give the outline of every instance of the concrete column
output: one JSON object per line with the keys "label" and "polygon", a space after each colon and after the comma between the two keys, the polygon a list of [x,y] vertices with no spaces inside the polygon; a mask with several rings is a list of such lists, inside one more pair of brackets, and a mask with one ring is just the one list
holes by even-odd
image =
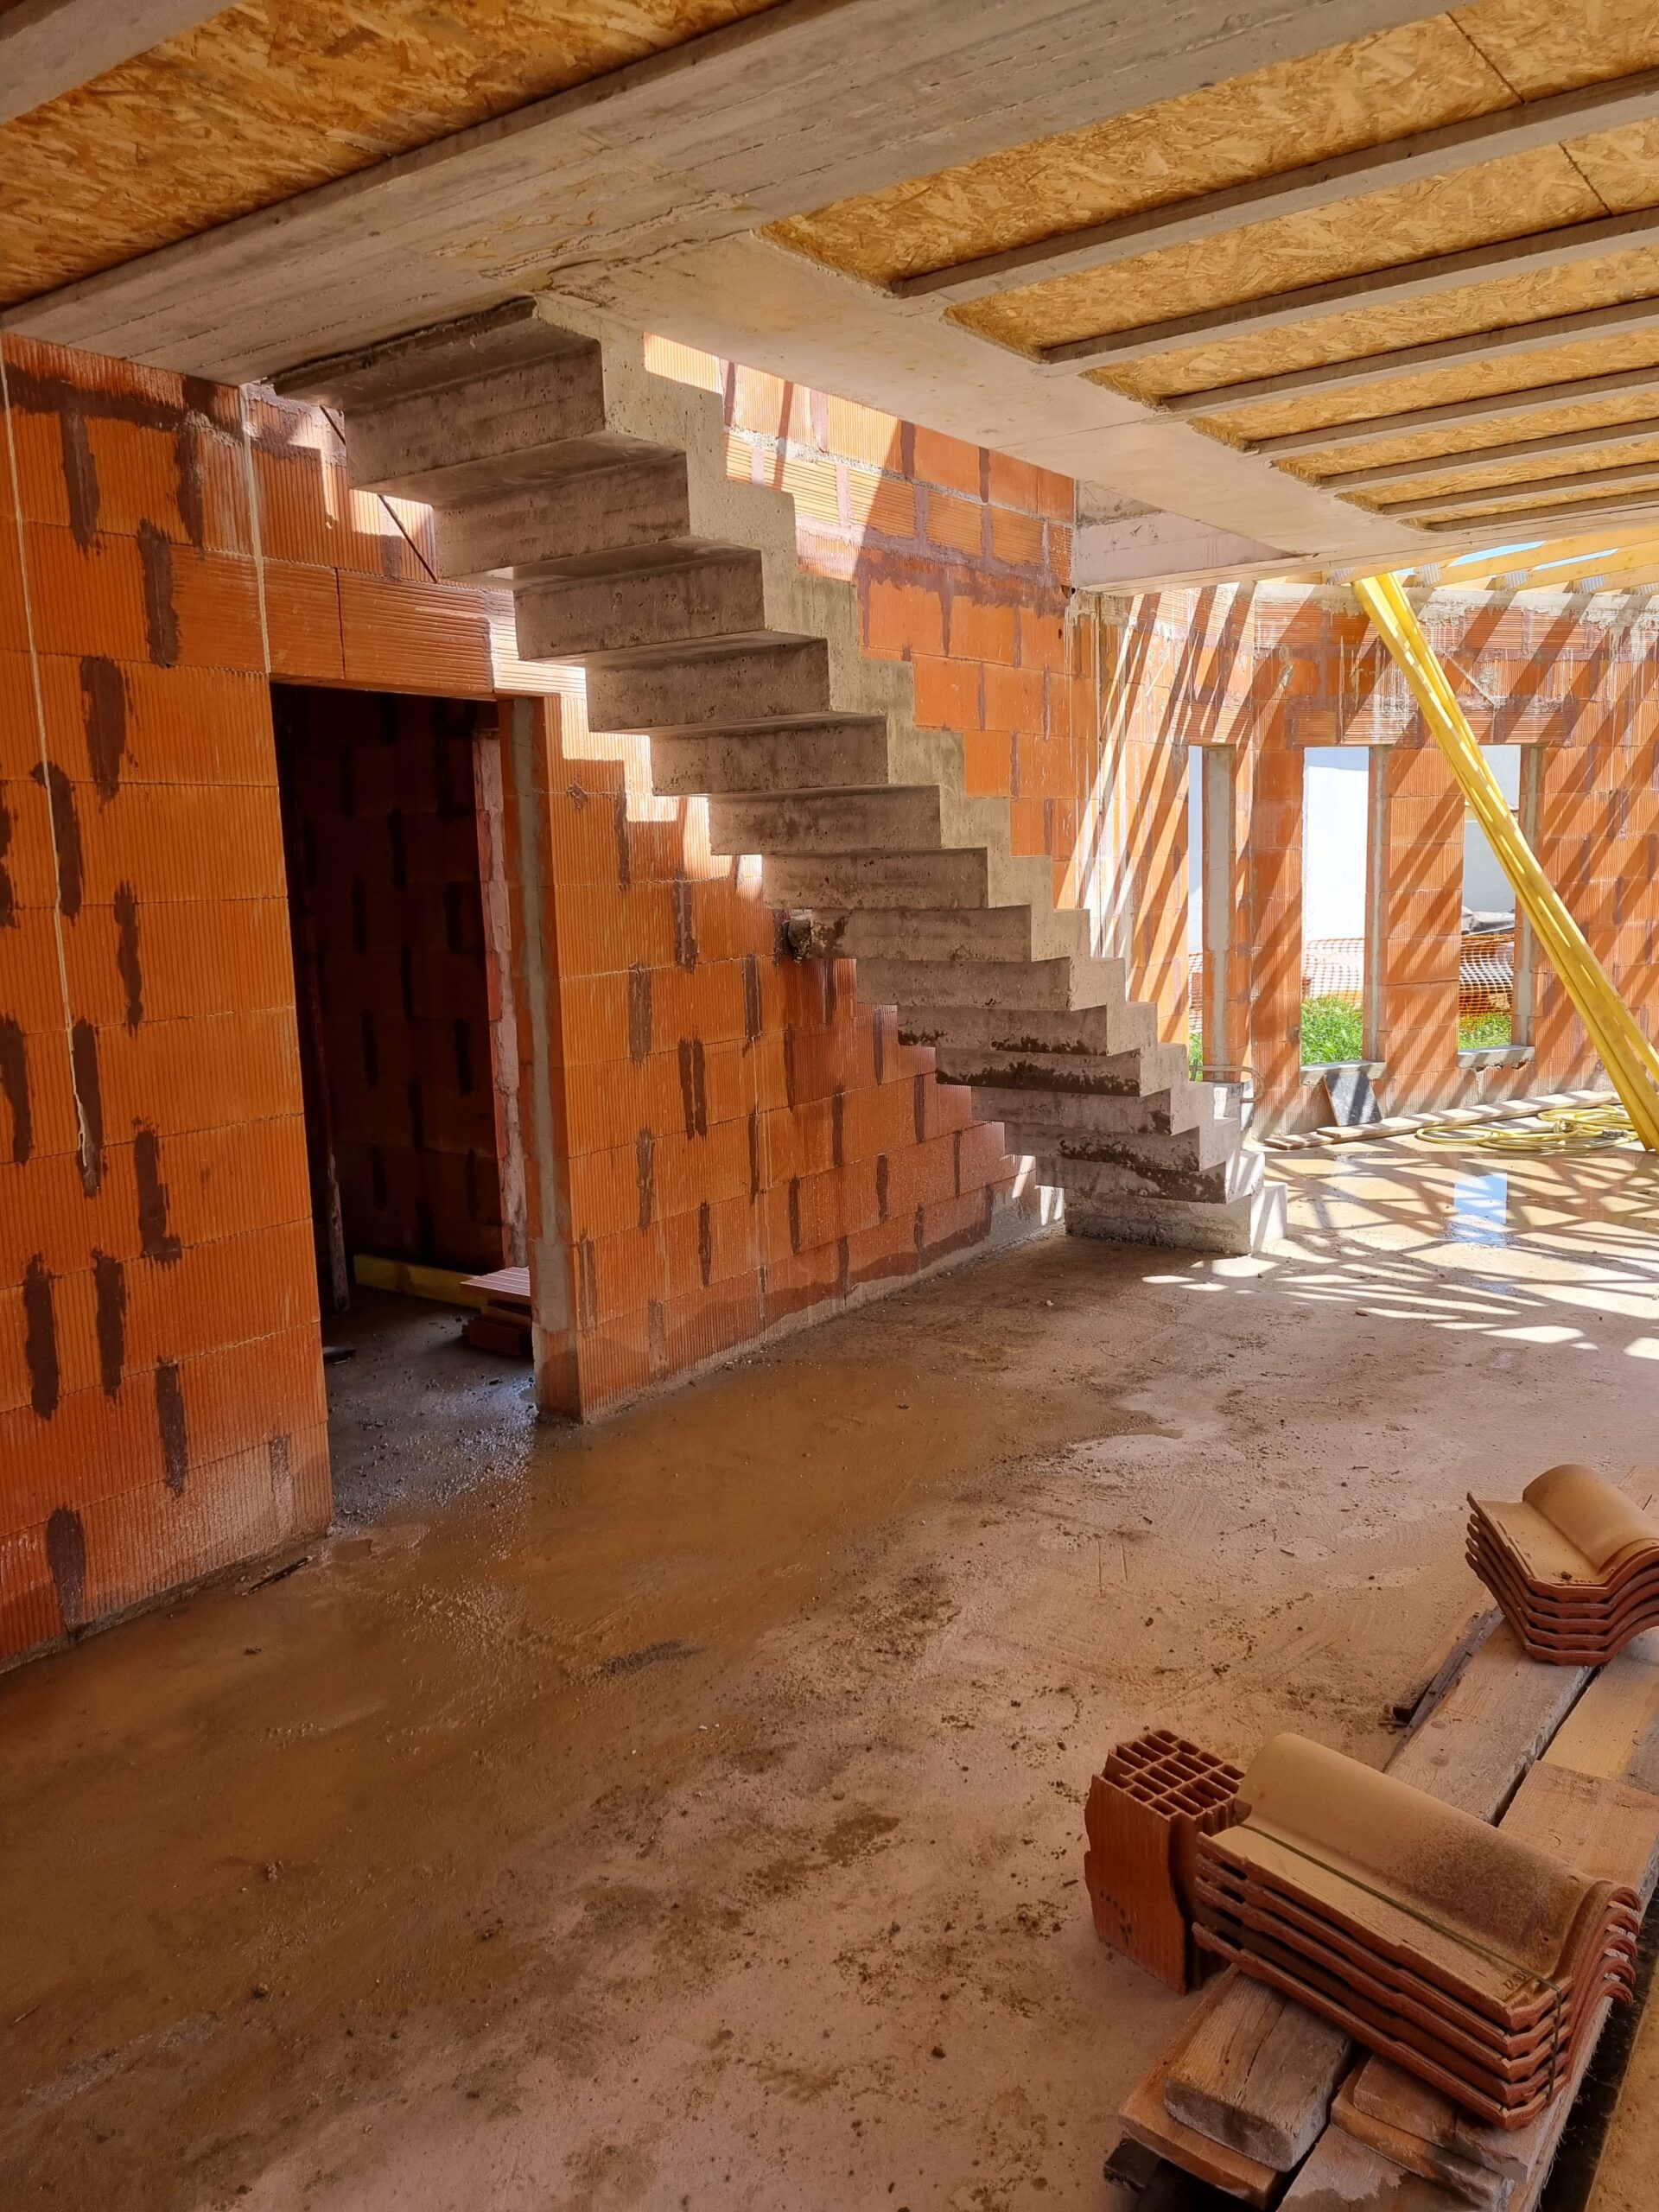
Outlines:
{"label": "concrete column", "polygon": [[581,1413],[575,1289],[568,1183],[569,1154],[556,884],[550,798],[558,772],[558,700],[555,698],[516,699],[505,706],[500,747],[505,852],[511,935],[511,975],[517,1019],[519,1077],[519,1122],[524,1147],[524,1192],[537,1404],[543,1414]]}

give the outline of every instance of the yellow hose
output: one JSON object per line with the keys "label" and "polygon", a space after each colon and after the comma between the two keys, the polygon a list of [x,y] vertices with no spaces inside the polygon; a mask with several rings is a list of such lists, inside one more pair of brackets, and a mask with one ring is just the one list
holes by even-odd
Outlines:
{"label": "yellow hose", "polygon": [[1471,1147],[1497,1153],[1556,1156],[1590,1153],[1628,1142],[1636,1133],[1629,1116],[1621,1106],[1544,1108],[1529,1121],[1478,1126],[1446,1122],[1431,1123],[1414,1133],[1418,1141],[1435,1146]]}
{"label": "yellow hose", "polygon": [[1414,693],[1433,736],[1517,896],[1520,906],[1576,1010],[1636,1134],[1647,1149],[1659,1153],[1659,1057],[1611,983],[1526,842],[1395,575],[1357,579],[1353,588]]}

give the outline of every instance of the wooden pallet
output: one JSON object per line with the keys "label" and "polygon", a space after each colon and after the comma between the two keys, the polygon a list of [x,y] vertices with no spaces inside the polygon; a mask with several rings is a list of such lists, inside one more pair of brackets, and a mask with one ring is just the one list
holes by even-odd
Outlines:
{"label": "wooden pallet", "polygon": [[[1573,2078],[1530,2128],[1509,2133],[1485,2127],[1402,2070],[1345,2045],[1333,2067],[1330,2028],[1284,1998],[1267,2006],[1249,1980],[1230,1974],[1212,1987],[1123,2111],[1124,2127],[1175,2169],[1243,2202],[1298,2212],[1337,2202],[1360,2212],[1533,2212],[1596,2039],[1585,2041]],[[1436,1670],[1415,1726],[1388,1762],[1390,1773],[1595,1873],[1631,1885],[1647,1903],[1659,1874],[1659,1631],[1650,1632],[1599,1673],[1529,1662],[1506,1626],[1471,1628],[1458,1639],[1458,1664]]]}

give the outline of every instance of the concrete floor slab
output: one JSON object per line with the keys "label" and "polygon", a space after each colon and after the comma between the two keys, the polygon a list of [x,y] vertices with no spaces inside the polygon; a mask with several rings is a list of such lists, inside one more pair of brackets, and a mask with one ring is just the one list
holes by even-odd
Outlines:
{"label": "concrete floor slab", "polygon": [[343,1524],[294,1574],[190,1598],[0,1680],[3,2015],[0,2188],[9,2206],[612,2212],[612,2208],[1116,2208],[1100,2169],[1117,2104],[1182,2018],[1182,2002],[1095,1942],[1080,1876],[1087,1778],[1116,1737],[1164,1724],[1236,1758],[1286,1725],[1365,1758],[1386,1752],[1383,1710],[1478,1593],[1460,1557],[1464,1491],[1501,1491],[1569,1456],[1625,1474],[1649,1434],[1659,1302],[1655,1167],[1636,1154],[1510,1166],[1503,1206],[1463,1207],[1456,1184],[1491,1162],[1398,1144],[1274,1163],[1294,1183],[1291,1243],[1255,1258],[1207,1261],[1054,1241],[989,1260],[799,1338],[590,1431],[532,1426],[522,1374],[456,1347],[454,1319],[413,1306],[330,1374]]}

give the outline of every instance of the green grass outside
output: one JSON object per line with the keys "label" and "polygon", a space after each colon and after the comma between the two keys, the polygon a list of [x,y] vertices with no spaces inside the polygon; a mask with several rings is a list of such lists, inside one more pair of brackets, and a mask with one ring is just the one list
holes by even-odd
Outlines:
{"label": "green grass outside", "polygon": [[1512,1040],[1511,1013],[1506,1007],[1460,1018],[1459,1027],[1459,1047],[1465,1051],[1509,1046]]}
{"label": "green grass outside", "polygon": [[1301,1010],[1300,1051],[1304,1065],[1359,1060],[1364,1057],[1363,1018],[1360,1007],[1340,996],[1321,996],[1304,1001]]}

